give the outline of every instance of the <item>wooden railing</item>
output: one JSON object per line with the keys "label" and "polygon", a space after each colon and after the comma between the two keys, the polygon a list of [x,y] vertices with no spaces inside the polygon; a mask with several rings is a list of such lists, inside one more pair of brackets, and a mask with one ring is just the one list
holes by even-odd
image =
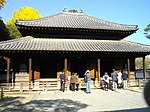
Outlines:
{"label": "wooden railing", "polygon": [[131,79],[128,81],[129,87],[139,87],[140,88],[145,86],[145,80],[143,79]]}
{"label": "wooden railing", "polygon": [[44,91],[47,90],[45,91],[49,90],[58,89],[59,85],[59,82],[57,78],[49,78],[51,79],[47,78],[41,78],[43,79],[39,79],[34,81],[33,90],[42,90]]}
{"label": "wooden railing", "polygon": [[[60,80],[59,80],[56,78],[52,79],[39,79],[34,81],[34,83],[27,83],[29,82],[25,83],[24,82],[10,83],[0,83],[0,95],[2,99],[3,93],[3,91],[20,91],[20,92],[32,90],[31,91],[41,90],[45,91],[50,90],[56,90],[60,89]],[[133,79],[128,81],[129,87],[138,87],[140,88],[145,86],[145,83],[146,81],[142,79]],[[94,80],[96,81],[91,81],[91,88],[99,88],[103,86],[103,80],[97,81],[99,80]],[[81,78],[81,82],[79,88],[85,88],[85,84],[83,80]],[[66,90],[69,90],[69,86],[70,84],[68,80],[66,83]],[[112,85],[112,81],[110,79],[110,85]]]}

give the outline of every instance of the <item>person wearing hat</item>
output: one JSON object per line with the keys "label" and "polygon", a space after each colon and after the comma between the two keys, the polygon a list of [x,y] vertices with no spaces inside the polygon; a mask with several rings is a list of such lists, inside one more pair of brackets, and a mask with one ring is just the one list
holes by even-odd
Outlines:
{"label": "person wearing hat", "polygon": [[89,70],[87,70],[84,75],[85,75],[85,79],[84,77],[86,85],[86,91],[84,92],[88,93],[91,93],[90,83],[91,79],[90,77],[91,75]]}

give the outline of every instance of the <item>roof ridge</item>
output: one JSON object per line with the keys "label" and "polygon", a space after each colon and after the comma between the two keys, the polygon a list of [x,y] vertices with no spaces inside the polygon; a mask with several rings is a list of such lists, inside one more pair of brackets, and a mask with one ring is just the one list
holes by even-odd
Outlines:
{"label": "roof ridge", "polygon": [[85,13],[83,12],[59,12],[63,14],[74,15],[85,15]]}

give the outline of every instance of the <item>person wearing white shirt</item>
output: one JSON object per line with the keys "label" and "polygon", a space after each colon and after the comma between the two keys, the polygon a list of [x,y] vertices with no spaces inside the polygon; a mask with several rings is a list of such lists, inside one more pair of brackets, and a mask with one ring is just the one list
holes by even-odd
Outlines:
{"label": "person wearing white shirt", "polygon": [[104,83],[104,90],[107,91],[108,91],[109,85],[109,76],[107,72],[106,71],[103,77]]}
{"label": "person wearing white shirt", "polygon": [[117,80],[118,78],[118,85],[120,89],[122,82],[122,74],[120,69],[118,72]]}

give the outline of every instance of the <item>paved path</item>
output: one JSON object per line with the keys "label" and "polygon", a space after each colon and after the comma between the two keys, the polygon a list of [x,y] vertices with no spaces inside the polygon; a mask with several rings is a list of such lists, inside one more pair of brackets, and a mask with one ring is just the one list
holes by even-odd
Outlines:
{"label": "paved path", "polygon": [[[12,99],[9,100],[13,101],[11,103],[6,105],[9,102],[4,102],[4,101],[0,104],[1,108],[1,111],[6,112],[55,112],[102,112],[106,111],[123,112],[150,112],[150,110],[144,100],[142,90],[130,91],[132,90],[119,90],[115,92],[115,91],[108,90],[110,91],[104,91],[100,89],[94,89],[91,94],[87,94],[82,91],[78,91],[74,92],[70,91],[65,91],[64,93],[57,90],[57,91],[38,92],[34,95],[35,96],[31,95],[24,97],[20,97]],[[26,100],[24,99],[29,99],[32,101]]]}

